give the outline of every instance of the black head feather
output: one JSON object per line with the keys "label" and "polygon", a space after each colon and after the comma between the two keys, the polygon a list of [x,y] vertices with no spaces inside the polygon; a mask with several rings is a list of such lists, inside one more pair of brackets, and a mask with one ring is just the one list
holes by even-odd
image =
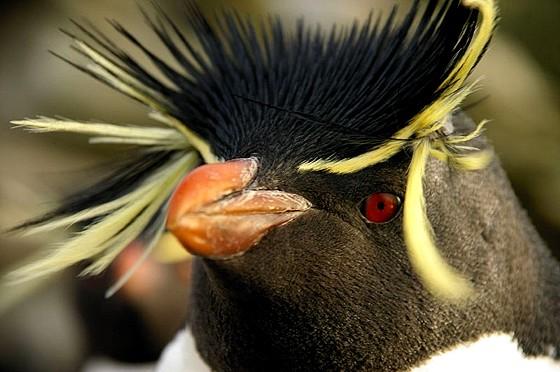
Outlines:
{"label": "black head feather", "polygon": [[327,157],[342,158],[358,155],[389,138],[406,125],[424,108],[442,96],[449,73],[468,48],[476,27],[477,12],[462,6],[458,0],[430,0],[424,7],[416,0],[402,22],[397,22],[397,6],[385,20],[371,16],[363,23],[356,22],[350,27],[334,28],[328,32],[319,27],[308,26],[301,20],[289,31],[278,18],[271,17],[257,25],[235,12],[224,12],[214,24],[191,2],[187,2],[185,23],[193,32],[188,38],[171,19],[158,8],[158,17],[154,21],[145,13],[147,21],[184,71],[178,72],[148,49],[118,22],[111,22],[117,31],[143,51],[174,86],[158,80],[112,42],[91,27],[77,25],[124,69],[148,87],[160,93],[164,100],[161,104],[168,112],[209,143],[216,155],[221,158],[252,155],[277,159],[289,154],[291,162]]}

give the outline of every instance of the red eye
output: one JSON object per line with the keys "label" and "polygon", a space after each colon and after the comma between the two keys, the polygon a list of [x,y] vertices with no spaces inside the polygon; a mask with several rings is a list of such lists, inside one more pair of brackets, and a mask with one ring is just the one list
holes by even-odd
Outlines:
{"label": "red eye", "polygon": [[398,196],[388,193],[374,193],[363,202],[362,211],[365,218],[372,223],[383,223],[388,222],[396,216],[400,208],[401,200]]}

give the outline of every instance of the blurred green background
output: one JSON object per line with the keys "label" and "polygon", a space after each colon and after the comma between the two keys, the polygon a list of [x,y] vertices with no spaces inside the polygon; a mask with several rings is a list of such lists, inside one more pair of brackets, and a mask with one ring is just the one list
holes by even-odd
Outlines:
{"label": "blurred green background", "polygon": [[[59,115],[84,120],[97,119],[111,122],[143,124],[149,122],[144,108],[98,83],[51,56],[48,49],[70,56],[69,39],[58,31],[59,27],[72,29],[69,18],[86,18],[102,26],[105,18],[116,18],[157,51],[164,51],[145,26],[134,0],[29,0],[25,1],[1,1],[0,6],[0,228],[6,228],[44,211],[63,195],[93,179],[98,172],[97,165],[127,155],[124,149],[89,146],[85,137],[60,135],[30,135],[10,128],[9,120],[40,115]],[[483,77],[478,94],[470,100],[485,99],[468,111],[477,120],[492,119],[488,132],[519,196],[542,235],[556,254],[560,255],[560,70],[560,2],[556,0],[516,0],[500,2],[502,20],[496,37],[487,55],[475,73],[475,77]],[[71,371],[79,368],[94,355],[114,356],[91,341],[87,323],[84,313],[78,293],[98,288],[106,284],[73,280],[70,272],[39,285],[0,289],[0,371]],[[153,343],[142,360],[133,361],[149,363],[182,323],[186,309],[186,285],[173,283],[177,272],[163,269],[167,278],[157,290],[164,292],[167,301],[163,306],[161,296],[144,294],[146,301],[136,301],[124,298],[110,299],[106,304],[117,307],[121,315],[130,310],[138,319],[130,327],[143,327],[143,337],[136,337],[132,353],[142,347],[139,340],[149,340]],[[367,13],[372,8],[384,9],[398,2],[393,0],[223,0],[199,2],[208,11],[225,3],[255,14],[270,12],[292,17],[303,15],[311,21],[346,23]],[[0,237],[0,270],[5,270],[22,258],[57,237],[53,235],[24,240]],[[180,14],[181,1],[159,1],[172,14]],[[116,316],[100,302],[95,308],[105,322]],[[108,370],[108,360],[98,358],[87,370]]]}

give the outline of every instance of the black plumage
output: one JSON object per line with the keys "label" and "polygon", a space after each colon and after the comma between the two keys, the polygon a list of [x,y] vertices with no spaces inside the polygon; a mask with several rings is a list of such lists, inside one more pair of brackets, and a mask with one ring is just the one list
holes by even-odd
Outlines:
{"label": "black plumage", "polygon": [[[362,153],[392,136],[425,107],[440,98],[444,89],[443,84],[471,41],[477,22],[476,12],[462,6],[456,1],[430,0],[424,8],[416,0],[402,22],[396,22],[397,6],[385,19],[373,14],[362,24],[356,22],[350,27],[335,27],[330,31],[307,25],[301,19],[291,31],[277,18],[272,17],[257,25],[236,12],[227,12],[218,16],[214,24],[203,15],[194,3],[188,1],[185,17],[182,21],[194,34],[188,38],[161,9],[158,20],[153,20],[146,14],[148,22],[184,71],[177,71],[151,52],[118,22],[111,22],[115,29],[147,55],[172,85],[156,79],[116,45],[97,33],[83,26],[78,26],[128,72],[148,87],[160,93],[164,100],[158,104],[211,144],[217,157],[228,158],[239,155],[233,151],[258,152],[262,155],[281,156],[286,152],[255,146],[258,138],[273,137],[290,139],[282,145],[292,147],[291,158],[300,161],[330,156],[342,158]],[[293,143],[293,138],[299,138],[300,142]]]}

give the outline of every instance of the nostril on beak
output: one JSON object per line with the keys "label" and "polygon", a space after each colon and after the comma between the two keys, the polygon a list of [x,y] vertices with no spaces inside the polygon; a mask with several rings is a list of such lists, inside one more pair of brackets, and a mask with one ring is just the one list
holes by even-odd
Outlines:
{"label": "nostril on beak", "polygon": [[242,189],[249,185],[254,178],[258,168],[257,160],[252,158],[238,159],[222,163],[218,163],[203,165],[190,172],[180,183],[171,199],[168,215],[167,227],[172,228],[180,220],[182,216],[188,213],[193,212],[205,205],[212,203],[231,193]]}

